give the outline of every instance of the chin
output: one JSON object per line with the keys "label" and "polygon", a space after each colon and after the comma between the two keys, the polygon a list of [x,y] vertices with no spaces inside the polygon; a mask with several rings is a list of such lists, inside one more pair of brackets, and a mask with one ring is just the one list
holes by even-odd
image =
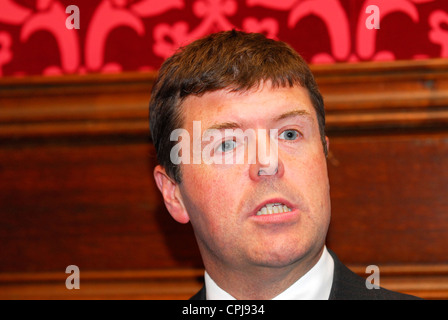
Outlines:
{"label": "chin", "polygon": [[308,257],[314,255],[315,248],[312,246],[304,245],[297,242],[290,242],[286,245],[277,245],[265,246],[259,253],[252,257],[253,262],[260,266],[275,268],[280,268],[289,266],[297,262],[302,261]]}

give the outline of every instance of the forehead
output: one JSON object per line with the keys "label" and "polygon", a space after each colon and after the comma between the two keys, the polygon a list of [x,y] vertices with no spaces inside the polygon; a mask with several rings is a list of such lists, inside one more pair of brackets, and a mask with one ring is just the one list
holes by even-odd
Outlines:
{"label": "forehead", "polygon": [[184,124],[187,128],[191,126],[192,121],[200,121],[204,123],[210,123],[222,121],[236,121],[240,123],[246,123],[249,125],[256,125],[272,120],[279,120],[286,115],[297,115],[301,113],[309,116],[302,118],[316,119],[316,114],[313,107],[307,90],[300,86],[275,88],[267,84],[265,84],[256,89],[249,90],[244,92],[230,92],[227,90],[220,90],[206,93],[200,96],[190,96],[185,99],[182,105],[182,109]]}

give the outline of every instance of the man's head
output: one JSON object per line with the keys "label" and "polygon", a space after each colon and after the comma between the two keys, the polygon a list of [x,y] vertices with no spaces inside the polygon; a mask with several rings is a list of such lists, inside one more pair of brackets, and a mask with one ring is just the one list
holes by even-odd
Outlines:
{"label": "man's head", "polygon": [[[151,130],[160,164],[154,171],[155,180],[162,193],[166,207],[175,220],[182,223],[191,221],[206,268],[214,279],[238,275],[248,277],[263,274],[268,271],[283,272],[296,270],[296,274],[307,270],[315,263],[323,247],[330,219],[330,196],[326,162],[327,142],[324,131],[325,119],[322,99],[309,68],[300,56],[284,43],[267,39],[261,35],[230,31],[211,35],[182,49],[164,63],[152,94],[150,106]],[[262,163],[256,154],[255,159],[241,163],[218,163],[180,164],[180,168],[171,163],[170,152],[174,144],[169,138],[173,130],[181,128],[193,136],[195,121],[201,121],[201,136],[212,128],[221,132],[227,129],[260,130],[277,133],[275,137],[271,135],[256,135],[257,144],[268,148],[275,143],[278,151],[270,155],[269,165]],[[224,140],[214,140],[200,146],[203,150],[206,144],[216,157],[235,157],[247,150],[246,140],[226,135]],[[232,292],[223,280],[220,285]],[[247,154],[246,161],[254,155]],[[269,170],[269,174],[260,174]]]}

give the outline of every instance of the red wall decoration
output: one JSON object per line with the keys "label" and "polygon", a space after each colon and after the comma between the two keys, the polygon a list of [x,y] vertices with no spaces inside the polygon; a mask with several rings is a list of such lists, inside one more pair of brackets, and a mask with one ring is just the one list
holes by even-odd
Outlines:
{"label": "red wall decoration", "polygon": [[[190,0],[0,0],[0,76],[49,75],[97,73],[156,70],[164,60],[179,46],[212,32],[234,28],[251,32],[261,32],[270,37],[288,42],[310,63],[326,63],[438,58],[448,56],[448,1],[436,0]],[[379,8],[379,29],[368,28],[365,21],[372,18],[372,11],[366,10],[370,5]],[[67,29],[66,22],[75,22],[74,12],[66,9],[73,4],[79,9],[79,28]]]}

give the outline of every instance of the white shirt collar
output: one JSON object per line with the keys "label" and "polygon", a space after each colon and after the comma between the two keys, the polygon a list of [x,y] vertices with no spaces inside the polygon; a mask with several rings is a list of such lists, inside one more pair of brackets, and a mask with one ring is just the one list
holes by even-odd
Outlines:
{"label": "white shirt collar", "polygon": [[[274,300],[328,300],[332,286],[334,269],[334,261],[325,246],[323,252],[317,263],[303,276],[294,283],[288,288],[277,296],[272,299]],[[236,299],[218,286],[209,275],[206,271],[205,274],[206,300],[234,300]]]}

